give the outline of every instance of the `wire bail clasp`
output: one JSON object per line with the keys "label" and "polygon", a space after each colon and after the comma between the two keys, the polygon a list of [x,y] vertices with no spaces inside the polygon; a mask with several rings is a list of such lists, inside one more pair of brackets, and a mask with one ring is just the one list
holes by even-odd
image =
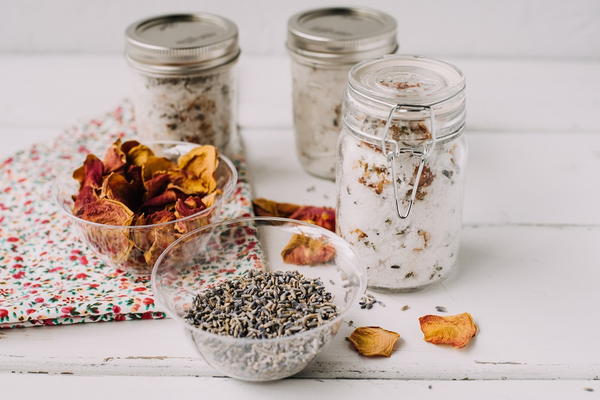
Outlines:
{"label": "wire bail clasp", "polygon": [[[402,219],[406,219],[409,215],[415,201],[420,180],[424,167],[436,143],[436,134],[434,113],[430,106],[408,105],[396,104],[390,111],[384,129],[383,135],[381,141],[381,147],[390,168],[392,180],[397,214]],[[399,142],[393,139],[388,139],[389,131],[393,117],[396,112],[413,112],[415,111],[427,111],[430,124],[431,139],[422,144],[420,147],[400,147]],[[408,153],[412,155],[420,156],[420,161],[411,191],[408,205],[406,210],[402,211],[402,201],[398,195],[399,186],[395,162],[398,155]],[[406,185],[406,181],[402,181],[403,186]],[[387,151],[390,144],[391,150]]]}

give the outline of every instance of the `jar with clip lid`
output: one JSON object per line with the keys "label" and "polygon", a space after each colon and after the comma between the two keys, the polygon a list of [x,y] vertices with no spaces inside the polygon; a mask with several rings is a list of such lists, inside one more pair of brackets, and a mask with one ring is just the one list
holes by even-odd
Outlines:
{"label": "jar with clip lid", "polygon": [[456,262],[459,246],[467,153],[467,142],[464,134],[465,114],[465,81],[462,72],[452,65],[442,61],[416,56],[388,56],[363,62],[351,68],[344,100],[342,133],[338,144],[337,185],[337,233],[354,245],[367,269],[368,283],[371,288],[404,291],[416,290],[443,279],[452,271]]}

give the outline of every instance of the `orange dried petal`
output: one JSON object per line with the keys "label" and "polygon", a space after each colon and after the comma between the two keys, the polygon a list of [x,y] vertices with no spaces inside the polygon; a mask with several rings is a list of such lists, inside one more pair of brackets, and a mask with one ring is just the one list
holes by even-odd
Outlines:
{"label": "orange dried petal", "polygon": [[166,172],[176,167],[175,163],[163,157],[149,156],[144,164],[142,164],[142,176],[145,181],[151,179],[156,173],[161,172]]}
{"label": "orange dried petal", "polygon": [[286,246],[281,253],[284,262],[296,265],[312,265],[325,264],[331,261],[335,257],[336,253],[335,247],[329,243],[325,238],[315,238],[302,234],[294,234]]}
{"label": "orange dried petal", "polygon": [[268,199],[263,198],[253,199],[254,212],[258,216],[288,217],[298,210],[302,206],[298,205],[289,203],[281,203],[273,201]]}
{"label": "orange dried petal", "polygon": [[[168,225],[152,229],[152,232],[154,239],[151,246],[144,251],[144,258],[147,264],[148,265],[153,266],[156,261],[160,255],[171,243],[177,239],[180,235],[174,230],[172,225]],[[165,217],[165,214],[162,216]]]}
{"label": "orange dried petal", "polygon": [[206,172],[212,176],[216,170],[218,165],[218,153],[216,147],[208,145],[196,147],[178,158],[177,167],[188,172],[193,176],[198,177],[202,176]]}
{"label": "orange dried petal", "polygon": [[209,179],[202,177],[197,178],[190,175],[184,171],[170,171],[168,172],[171,182],[168,187],[179,190],[184,193],[191,195],[198,194],[207,194],[216,190],[216,180],[212,177]]}
{"label": "orange dried petal", "polygon": [[129,149],[126,154],[128,163],[138,166],[143,166],[148,160],[151,156],[155,156],[153,152],[149,147],[142,144],[137,144]]}
{"label": "orange dried petal", "polygon": [[419,319],[421,329],[424,334],[424,340],[434,344],[446,344],[458,348],[465,347],[477,333],[477,328],[469,312],[450,316],[425,315]]}
{"label": "orange dried petal", "polygon": [[214,175],[218,166],[218,153],[216,148],[211,145],[203,145],[195,148],[183,155],[179,157],[177,164],[180,171],[172,176],[172,187],[177,188],[187,194],[198,194],[202,193],[207,194],[212,192],[216,189],[217,185]]}
{"label": "orange dried petal", "polygon": [[395,344],[400,337],[398,333],[378,327],[370,326],[372,327],[360,327],[355,329],[351,335],[347,338],[352,344],[355,349],[362,355],[368,357],[375,357],[377,356],[390,357],[394,349]]}
{"label": "orange dried petal", "polygon": [[202,202],[206,207],[207,208],[211,207],[215,204],[217,196],[221,194],[221,190],[216,190],[211,193],[202,197]]}

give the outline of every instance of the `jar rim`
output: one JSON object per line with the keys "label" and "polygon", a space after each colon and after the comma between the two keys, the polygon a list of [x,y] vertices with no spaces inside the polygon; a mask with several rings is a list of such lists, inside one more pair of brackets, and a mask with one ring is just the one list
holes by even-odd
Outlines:
{"label": "jar rim", "polygon": [[466,85],[464,75],[461,70],[452,64],[438,59],[415,55],[386,55],[379,58],[366,60],[355,65],[348,74],[348,87],[355,93],[361,97],[391,107],[399,104],[419,106],[433,106],[450,100],[465,90]]}
{"label": "jar rim", "polygon": [[192,64],[184,66],[178,65],[156,65],[139,62],[127,55],[125,57],[128,64],[130,66],[137,71],[151,76],[164,77],[187,77],[191,75],[204,74],[212,72],[216,72],[221,69],[236,63],[241,55],[241,51],[238,51],[238,53],[234,55],[209,64]]}

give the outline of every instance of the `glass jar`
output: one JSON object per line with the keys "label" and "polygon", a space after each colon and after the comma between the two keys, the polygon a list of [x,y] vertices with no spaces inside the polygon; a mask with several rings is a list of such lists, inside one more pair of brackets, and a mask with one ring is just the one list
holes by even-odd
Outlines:
{"label": "glass jar", "polygon": [[142,139],[183,141],[201,144],[211,144],[224,149],[237,128],[236,89],[236,77],[234,66],[240,54],[237,27],[233,22],[219,16],[202,13],[167,15],[144,19],[129,26],[126,32],[126,57],[132,70],[133,103],[138,134]]}
{"label": "glass jar", "polygon": [[293,94],[293,111],[297,154],[304,169],[312,175],[333,180],[335,176],[336,145],[341,127],[341,105],[349,69],[357,62],[395,52],[397,48],[396,33],[396,23],[393,17],[379,11],[365,8],[324,8],[305,11],[292,16],[288,22],[288,37],[287,44],[292,60]]}
{"label": "glass jar", "polygon": [[359,63],[351,69],[344,102],[343,127],[338,145],[337,186],[337,233],[353,245],[367,268],[368,283],[371,288],[404,291],[419,289],[442,279],[453,269],[459,250],[467,145],[463,132],[465,120],[465,81],[462,72],[450,64],[432,59],[414,56],[389,56]]}

